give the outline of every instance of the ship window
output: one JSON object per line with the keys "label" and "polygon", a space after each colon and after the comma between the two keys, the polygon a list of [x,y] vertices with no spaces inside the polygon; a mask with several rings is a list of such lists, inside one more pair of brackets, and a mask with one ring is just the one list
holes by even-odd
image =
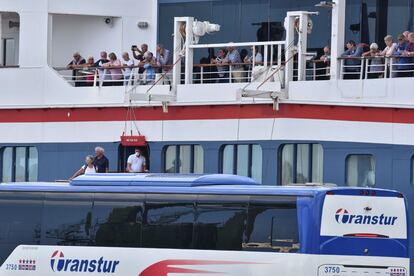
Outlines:
{"label": "ship window", "polygon": [[170,145],[165,148],[164,153],[164,172],[169,173],[196,173],[201,174],[204,170],[204,152],[202,146],[198,145]]}
{"label": "ship window", "polygon": [[0,24],[3,23],[2,28],[0,32],[0,67],[15,67],[19,65],[19,51],[20,21],[20,17],[18,13],[12,12],[0,12]]}
{"label": "ship window", "polygon": [[222,148],[221,153],[221,173],[230,174],[235,174],[243,176],[247,176],[252,178],[261,184],[262,178],[262,149],[260,145],[250,144],[244,144],[242,145],[226,145]]}
{"label": "ship window", "polygon": [[300,183],[315,182],[319,183],[323,182],[323,147],[319,144],[286,144],[281,147],[279,159],[281,185],[287,185],[291,183]]}
{"label": "ship window", "polygon": [[37,181],[38,177],[38,152],[36,147],[5,147],[2,151],[1,159],[2,165],[2,182],[16,182],[33,181]]}
{"label": "ship window", "polygon": [[348,186],[355,186],[364,187],[375,186],[375,158],[371,155],[365,154],[367,155],[351,155],[347,156],[346,161],[346,182]]}

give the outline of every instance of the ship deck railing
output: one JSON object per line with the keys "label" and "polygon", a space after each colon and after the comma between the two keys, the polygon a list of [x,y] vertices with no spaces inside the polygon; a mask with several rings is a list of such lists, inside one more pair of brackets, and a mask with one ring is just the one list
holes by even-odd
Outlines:
{"label": "ship deck railing", "polygon": [[[136,85],[171,84],[172,76],[171,65],[161,66],[153,66],[157,72],[153,78],[149,78],[148,74],[139,72],[140,66],[136,65],[131,67],[130,79],[124,79],[124,73],[119,80],[112,80],[110,70],[113,69],[125,69],[125,67],[90,67],[86,66],[76,69],[69,69],[66,67],[55,67],[54,69],[68,82],[75,87],[80,86],[102,87],[103,86],[127,86]],[[339,79],[362,79],[385,78],[393,78],[414,76],[414,62],[406,63],[400,63],[398,59],[406,59],[414,61],[414,57],[396,56],[375,56],[373,57],[342,57],[338,58],[340,65]],[[248,83],[254,81],[253,72],[255,67],[276,67],[281,66],[280,70],[283,75],[284,63],[273,62],[271,63],[256,62],[255,64],[249,63],[242,63],[224,64],[220,65],[224,70],[219,71],[216,64],[193,64],[192,84],[231,83],[237,82]],[[306,81],[330,80],[330,67],[329,62],[318,60],[308,60],[306,67]],[[297,65],[293,70],[293,81],[297,80]],[[185,76],[184,67],[181,74],[181,83],[184,83]],[[236,71],[240,73],[236,76],[232,73]],[[76,76],[72,76],[73,71],[76,71]]]}
{"label": "ship deck railing", "polygon": [[[340,79],[370,79],[377,78],[382,79],[387,78],[410,77],[414,77],[414,57],[400,56],[371,56],[367,57],[341,57],[337,59],[340,61]],[[401,59],[405,62],[410,61],[406,63],[400,63]]]}

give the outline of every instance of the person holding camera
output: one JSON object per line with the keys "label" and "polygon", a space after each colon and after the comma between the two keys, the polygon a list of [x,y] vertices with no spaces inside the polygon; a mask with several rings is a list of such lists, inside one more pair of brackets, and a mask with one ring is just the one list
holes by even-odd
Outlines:
{"label": "person holding camera", "polygon": [[[132,45],[131,50],[134,58],[140,62],[143,62],[147,53],[148,53],[148,45],[144,43],[144,44],[141,45],[141,49],[138,48],[137,45]],[[139,69],[139,73],[141,74],[143,73],[145,69],[140,67]]]}

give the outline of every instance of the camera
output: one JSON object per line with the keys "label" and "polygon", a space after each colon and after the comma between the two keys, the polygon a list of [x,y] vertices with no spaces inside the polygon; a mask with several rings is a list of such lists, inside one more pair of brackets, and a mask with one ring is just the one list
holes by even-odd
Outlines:
{"label": "camera", "polygon": [[104,20],[105,24],[110,25],[112,25],[113,21],[112,18],[108,17],[104,18]]}

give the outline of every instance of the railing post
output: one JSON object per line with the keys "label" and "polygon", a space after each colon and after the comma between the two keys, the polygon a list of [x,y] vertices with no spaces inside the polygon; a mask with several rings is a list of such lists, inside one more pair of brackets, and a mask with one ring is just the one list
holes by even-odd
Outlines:
{"label": "railing post", "polygon": [[363,59],[363,60],[365,64],[365,79],[368,79],[368,69],[370,69],[369,59]]}
{"label": "railing post", "polygon": [[364,69],[363,71],[365,63],[364,61],[366,60],[362,59],[361,58],[360,71],[360,79],[364,79],[363,78]]}
{"label": "railing post", "polygon": [[[343,79],[343,73],[344,67],[343,69],[344,61],[343,59],[338,60],[340,61],[339,75],[339,79]],[[331,75],[332,77],[332,74]]]}
{"label": "railing post", "polygon": [[94,71],[93,86],[94,87],[96,87],[97,80],[98,78],[97,77],[98,73],[97,75],[98,70],[96,68]]}
{"label": "railing post", "polygon": [[316,62],[313,62],[313,80],[316,80]]}
{"label": "railing post", "polygon": [[391,58],[390,58],[389,62],[390,60],[390,70],[389,68],[390,72],[390,78],[391,78],[395,77],[392,75],[394,74],[393,71],[393,60],[395,59]]}
{"label": "railing post", "polygon": [[264,55],[263,62],[263,66],[266,67],[268,66],[268,45],[265,45],[264,48]]}
{"label": "railing post", "polygon": [[200,83],[203,84],[203,83],[204,75],[203,77],[204,71],[204,66],[201,66],[200,69]]}
{"label": "railing post", "polygon": [[388,68],[388,62],[389,62],[387,57],[385,55],[384,60],[384,74],[383,78],[387,78]]}
{"label": "railing post", "polygon": [[232,67],[230,64],[229,69],[229,83],[232,83]]}

